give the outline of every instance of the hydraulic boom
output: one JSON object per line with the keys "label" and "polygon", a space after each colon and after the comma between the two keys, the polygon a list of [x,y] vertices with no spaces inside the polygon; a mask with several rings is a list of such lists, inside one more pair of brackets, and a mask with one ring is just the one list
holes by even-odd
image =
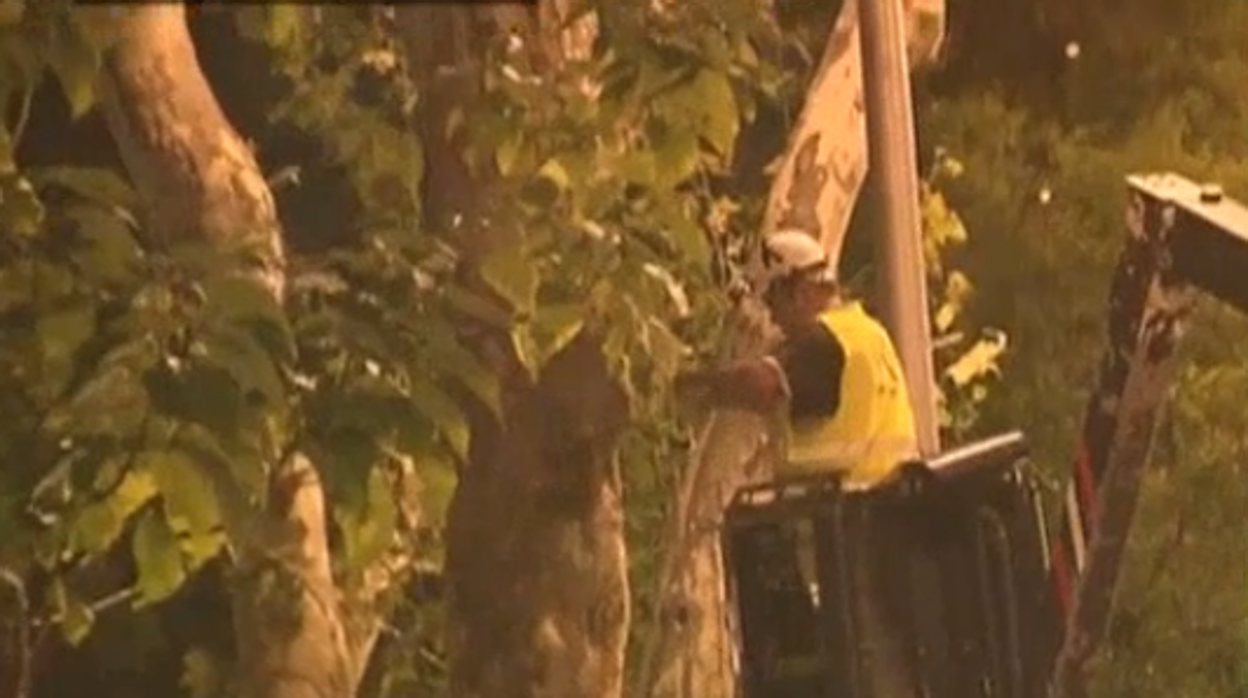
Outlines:
{"label": "hydraulic boom", "polygon": [[1127,241],[1115,272],[1109,298],[1108,347],[1101,364],[1099,383],[1089,399],[1073,474],[1065,500],[1065,514],[1060,537],[1053,542],[1052,557],[1057,596],[1067,623],[1054,671],[1049,698],[1085,698],[1085,671],[1105,635],[1126,543],[1153,439],[1158,409],[1167,396],[1179,337],[1200,290],[1248,313],[1248,207],[1223,195],[1219,187],[1202,186],[1173,173],[1128,176]]}

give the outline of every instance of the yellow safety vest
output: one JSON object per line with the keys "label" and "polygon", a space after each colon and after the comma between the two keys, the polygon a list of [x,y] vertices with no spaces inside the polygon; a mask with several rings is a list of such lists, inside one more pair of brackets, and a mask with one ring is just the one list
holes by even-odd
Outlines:
{"label": "yellow safety vest", "polygon": [[839,409],[832,418],[795,420],[790,424],[787,467],[780,468],[780,475],[832,470],[846,472],[846,486],[864,488],[878,484],[904,462],[918,454],[912,407],[898,356],[886,330],[857,303],[848,303],[827,311],[819,318],[843,347],[845,360]]}

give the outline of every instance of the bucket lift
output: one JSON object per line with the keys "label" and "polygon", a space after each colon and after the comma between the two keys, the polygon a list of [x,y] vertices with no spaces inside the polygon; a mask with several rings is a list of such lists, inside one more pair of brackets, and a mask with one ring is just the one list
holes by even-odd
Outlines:
{"label": "bucket lift", "polygon": [[[1099,384],[1091,395],[1059,532],[1050,538],[1036,477],[1021,432],[1002,435],[904,466],[893,483],[869,492],[844,492],[834,474],[768,483],[738,492],[726,515],[723,546],[733,608],[731,621],[738,638],[740,689],[742,698],[895,698],[877,691],[872,675],[905,671],[903,691],[921,698],[1084,698],[1083,672],[1105,632],[1125,546],[1151,444],[1158,407],[1167,396],[1177,342],[1199,289],[1248,313],[1248,208],[1220,192],[1173,174],[1129,176],[1128,238],[1115,272],[1109,299],[1109,346],[1102,361]],[[863,611],[866,583],[893,631],[894,646],[882,652],[873,623]],[[866,565],[880,565],[874,578],[861,574]],[[802,558],[813,560],[813,572],[802,570]]]}
{"label": "bucket lift", "polygon": [[[774,483],[744,490],[736,497],[726,517],[725,552],[737,606],[742,694],[748,698],[836,698],[872,696],[871,672],[904,672],[915,696],[1041,698],[1049,665],[1042,658],[1054,656],[1060,628],[1047,574],[1048,559],[1041,497],[1028,461],[1023,435],[1014,432],[951,451],[932,461],[909,464],[893,484],[870,492],[843,492],[835,475]],[[897,667],[872,635],[871,622],[858,609],[866,584],[879,584],[880,609],[901,640],[891,651],[902,655]],[[819,594],[815,604],[807,581],[793,562],[801,545],[813,547]],[[859,575],[855,568],[871,564],[881,566],[875,576]]]}

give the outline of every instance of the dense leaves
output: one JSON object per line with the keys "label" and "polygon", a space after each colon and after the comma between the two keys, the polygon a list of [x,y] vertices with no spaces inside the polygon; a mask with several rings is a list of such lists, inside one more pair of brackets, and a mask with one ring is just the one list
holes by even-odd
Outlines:
{"label": "dense leaves", "polygon": [[[312,455],[329,490],[337,574],[347,589],[399,548],[406,579],[370,689],[380,695],[434,694],[441,680],[440,531],[458,471],[472,442],[468,413],[505,414],[496,374],[463,340],[463,318],[506,333],[531,374],[583,332],[598,336],[636,418],[623,451],[638,638],[652,620],[653,568],[689,434],[670,400],[669,382],[678,368],[719,354],[727,309],[723,251],[751,245],[764,184],[732,168],[760,140],[755,117],[795,112],[805,73],[794,44],[752,0],[668,3],[659,14],[647,3],[597,2],[599,40],[588,56],[552,77],[538,74],[512,43],[501,42],[475,63],[480,98],[450,118],[470,164],[497,181],[492,217],[508,222],[509,242],[474,263],[481,285],[465,282],[463,239],[423,224],[424,146],[411,124],[423,100],[388,13],[351,7],[254,6],[234,10],[242,37],[266,50],[265,69],[282,79],[262,111],[318,143],[359,213],[337,244],[301,245],[294,229],[288,298],[279,303],[236,269],[230,251],[157,247],[126,179],[109,168],[14,161],[37,99],[58,100],[78,125],[91,116],[103,36],[90,13],[67,14],[61,3],[0,3],[0,316],[0,563],[31,586],[33,628],[58,627],[71,643],[87,641],[108,613],[152,623],[231,551],[230,540],[266,496],[271,465],[295,450]],[[1172,168],[1244,191],[1246,4],[1184,10],[1174,2],[1149,0],[1125,27],[1065,2],[1024,23],[1028,46],[1080,50],[1050,57],[1042,71],[998,58],[999,40],[959,46],[941,93],[922,95],[926,172],[923,210],[946,428],[953,437],[1021,426],[1033,436],[1039,462],[1061,478],[1103,338],[1106,283],[1121,237],[1122,174],[1142,168]],[[1242,319],[1209,307],[1197,319],[1144,502],[1099,695],[1234,696],[1248,685],[1248,606],[1228,570],[1243,578],[1244,449]],[[218,638],[197,636],[183,664],[183,685],[193,695],[214,695],[229,669]],[[310,156],[274,178],[274,186],[300,187],[300,170],[326,167]]]}

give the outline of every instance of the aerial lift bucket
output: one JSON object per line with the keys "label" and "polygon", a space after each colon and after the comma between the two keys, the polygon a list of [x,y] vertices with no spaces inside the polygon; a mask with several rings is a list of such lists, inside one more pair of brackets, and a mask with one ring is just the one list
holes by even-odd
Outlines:
{"label": "aerial lift bucket", "polygon": [[744,698],[896,698],[895,691],[907,698],[1038,698],[1042,696],[1061,626],[1047,570],[1049,564],[1045,522],[1038,489],[1021,433],[1010,433],[905,466],[894,483],[868,492],[844,491],[834,474],[779,481],[745,489],[736,496],[726,515],[723,544],[738,654],[740,693]]}

